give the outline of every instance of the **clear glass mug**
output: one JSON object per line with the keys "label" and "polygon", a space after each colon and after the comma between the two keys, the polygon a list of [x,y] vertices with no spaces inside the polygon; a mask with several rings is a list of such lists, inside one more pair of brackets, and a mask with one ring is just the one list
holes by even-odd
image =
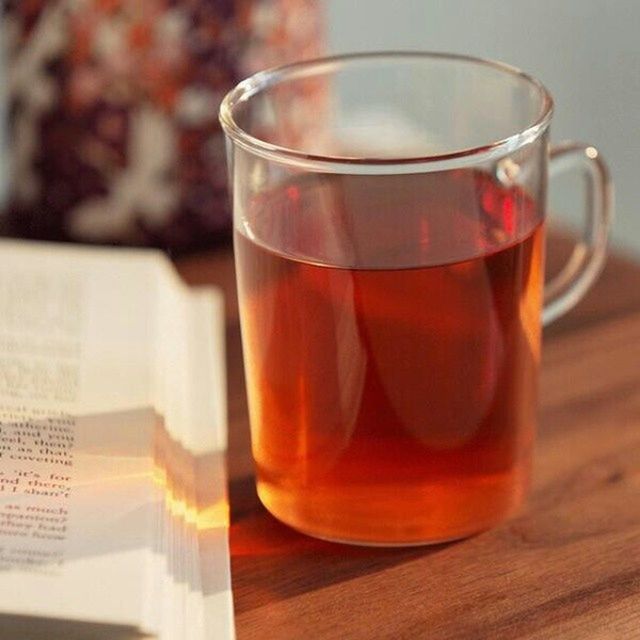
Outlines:
{"label": "clear glass mug", "polygon": [[[549,148],[548,133],[554,103],[544,85],[518,70],[499,63],[462,56],[426,53],[376,53],[351,55],[296,64],[260,73],[240,83],[222,102],[220,118],[226,135],[233,204],[237,275],[253,449],[259,496],[268,510],[283,522],[310,535],[341,542],[388,545],[434,543],[463,537],[495,525],[520,506],[528,489],[535,429],[541,327],[572,308],[596,278],[604,261],[612,207],[612,190],[606,166],[593,146],[571,143]],[[544,288],[544,238],[548,173],[574,167],[586,175],[586,230],[563,271]]]}

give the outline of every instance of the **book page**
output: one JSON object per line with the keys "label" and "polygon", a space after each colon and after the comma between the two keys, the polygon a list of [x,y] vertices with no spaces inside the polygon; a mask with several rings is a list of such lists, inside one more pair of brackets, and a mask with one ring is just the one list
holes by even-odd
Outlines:
{"label": "book page", "polygon": [[[180,480],[195,473],[197,455],[209,455],[212,445],[221,460],[227,442],[221,382],[195,394],[191,347],[180,347],[192,322],[192,296],[179,283],[167,260],[153,251],[87,249],[1,241],[0,252],[0,398],[0,614],[92,622],[169,638],[163,624],[185,626],[187,612],[198,616],[205,606],[192,594],[204,591],[197,560],[201,555],[196,526],[183,531],[181,523],[166,520],[167,489],[158,486],[158,443],[166,437],[183,449],[182,459],[193,467]],[[220,614],[226,615],[222,637],[232,637],[226,522],[217,545],[209,553],[219,555]],[[205,414],[194,432],[197,409],[190,405],[203,399],[216,410]],[[195,502],[194,475],[179,494],[186,505]],[[177,593],[183,602],[181,613],[161,611],[162,604],[173,606]],[[208,335],[223,320],[206,312]],[[220,496],[225,494],[223,469],[218,478]],[[176,540],[189,545],[188,558]]]}
{"label": "book page", "polygon": [[149,571],[153,535],[153,445],[155,418],[152,393],[155,287],[158,269],[156,256],[87,250],[55,246],[1,242],[0,251],[0,367],[0,487],[2,563],[0,567],[0,607],[6,612],[138,626],[143,605],[143,584]]}
{"label": "book page", "polygon": [[[161,374],[159,397],[167,399],[177,390],[179,398],[173,399],[162,411],[166,415],[167,436],[172,443],[164,451],[173,462],[174,477],[168,481],[172,501],[185,523],[185,534],[189,540],[190,555],[182,557],[185,563],[183,589],[167,594],[174,602],[179,599],[189,626],[188,638],[233,638],[233,609],[230,582],[228,535],[229,516],[224,459],[227,443],[225,364],[224,357],[224,306],[221,294],[214,289],[196,289],[185,294],[180,283],[167,283],[161,299],[162,336],[159,358],[172,364],[158,367]],[[175,334],[189,337],[183,344],[175,338]]]}
{"label": "book page", "polygon": [[[223,298],[206,290],[196,290],[192,297],[192,323],[191,342],[193,370],[192,403],[194,409],[190,443],[196,462],[195,469],[197,516],[196,526],[198,537],[204,613],[205,638],[233,637],[234,629],[232,596],[230,588],[230,562],[227,530],[229,525],[229,509],[226,478],[225,453],[227,446],[226,409],[226,373],[224,357],[224,331],[211,332],[210,328],[223,313]],[[218,393],[212,394],[211,389],[217,389]],[[212,429],[207,425],[214,425],[218,428]]]}

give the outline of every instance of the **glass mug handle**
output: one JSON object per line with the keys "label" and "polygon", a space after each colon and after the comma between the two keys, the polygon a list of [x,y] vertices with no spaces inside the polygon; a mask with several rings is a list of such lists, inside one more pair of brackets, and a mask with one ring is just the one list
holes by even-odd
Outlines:
{"label": "glass mug handle", "polygon": [[595,281],[603,268],[607,251],[608,237],[613,214],[613,188],[607,166],[597,150],[593,146],[576,142],[563,142],[550,147],[549,173],[550,178],[576,168],[583,173],[586,183],[586,203],[585,212],[586,222],[582,238],[576,245],[568,261],[559,274],[546,284],[544,294],[544,305],[542,315],[542,321],[545,326],[554,321],[576,305]]}

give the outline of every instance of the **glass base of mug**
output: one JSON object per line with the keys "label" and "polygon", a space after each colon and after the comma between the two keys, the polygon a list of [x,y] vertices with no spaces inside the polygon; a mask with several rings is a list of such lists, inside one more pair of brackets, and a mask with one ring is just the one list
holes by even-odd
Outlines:
{"label": "glass base of mug", "polygon": [[[385,548],[404,548],[434,546],[451,543],[469,538],[493,527],[490,526],[484,529],[467,534],[446,538],[428,539],[418,541],[396,542],[375,541],[351,539],[347,539],[323,536],[312,531],[304,530],[290,524],[283,522],[287,526],[304,535],[327,542],[358,547]],[[273,512],[272,515],[282,522]]]}
{"label": "glass base of mug", "polygon": [[[354,495],[342,501],[342,509],[337,508],[335,494],[328,497],[321,494],[310,495],[300,492],[296,494],[258,479],[257,486],[259,498],[267,510],[280,521],[303,534],[326,541],[359,546],[382,547],[401,547],[435,545],[466,538],[492,528],[514,514],[522,504],[527,491],[528,479],[512,472],[478,482],[469,483],[466,492],[459,481],[450,487],[415,488],[413,497],[410,490],[389,489],[397,496],[403,495],[403,500],[398,499],[394,502],[384,501],[385,508],[377,508],[370,491],[364,495]],[[363,504],[372,505],[369,511],[361,509]],[[350,503],[351,508],[343,508]]]}

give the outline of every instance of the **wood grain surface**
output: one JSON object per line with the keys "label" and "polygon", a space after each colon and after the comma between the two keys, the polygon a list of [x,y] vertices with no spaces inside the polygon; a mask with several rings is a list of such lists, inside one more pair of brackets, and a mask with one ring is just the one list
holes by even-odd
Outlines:
{"label": "wood grain surface", "polygon": [[[436,639],[640,639],[640,266],[622,258],[612,257],[598,283],[580,306],[545,332],[539,429],[532,494],[521,513],[496,529],[461,542],[422,548],[392,549],[355,548],[322,542],[300,535],[273,519],[259,503],[254,486],[231,250],[224,250],[179,261],[178,268],[188,282],[218,284],[227,295],[227,348],[229,403],[230,542],[237,631],[238,639]],[[550,242],[551,264],[566,252],[567,242],[561,239]]]}

